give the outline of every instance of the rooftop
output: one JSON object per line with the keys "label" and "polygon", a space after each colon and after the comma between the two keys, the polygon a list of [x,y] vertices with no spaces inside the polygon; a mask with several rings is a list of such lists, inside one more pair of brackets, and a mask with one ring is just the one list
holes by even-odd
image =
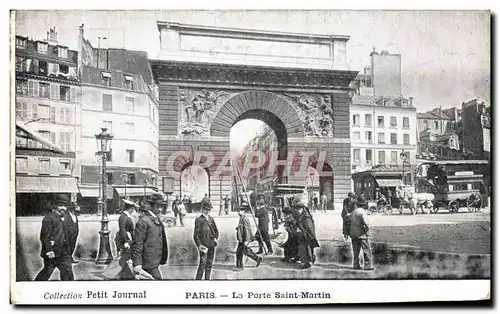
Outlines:
{"label": "rooftop", "polygon": [[425,113],[418,112],[417,115],[417,119],[430,119],[451,120],[455,121],[455,113],[458,109],[454,107],[446,109],[444,109],[436,108],[430,111],[424,112]]}

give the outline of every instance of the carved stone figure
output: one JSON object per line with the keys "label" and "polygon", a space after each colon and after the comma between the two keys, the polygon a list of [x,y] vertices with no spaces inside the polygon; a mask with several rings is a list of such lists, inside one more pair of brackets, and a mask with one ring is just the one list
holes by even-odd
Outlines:
{"label": "carved stone figure", "polygon": [[283,94],[287,97],[292,100],[297,104],[301,118],[304,122],[305,135],[307,136],[328,137],[333,135],[333,120],[332,116],[333,112],[331,108],[330,98],[328,95],[308,94]]}
{"label": "carved stone figure", "polygon": [[221,98],[229,96],[229,94],[223,91],[193,90],[180,90],[179,97],[181,105],[184,109],[181,113],[180,120],[180,126],[181,134],[186,135],[208,135],[209,131],[209,126],[219,108],[223,102]]}

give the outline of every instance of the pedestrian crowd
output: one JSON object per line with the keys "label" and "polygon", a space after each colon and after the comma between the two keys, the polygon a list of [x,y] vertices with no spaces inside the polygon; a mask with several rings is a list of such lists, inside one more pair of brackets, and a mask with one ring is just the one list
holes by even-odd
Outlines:
{"label": "pedestrian crowd", "polygon": [[[127,199],[122,200],[124,205],[118,221],[119,229],[115,236],[115,240],[118,256],[104,273],[114,273],[113,279],[147,279],[162,280],[162,275],[158,266],[168,263],[168,243],[165,225],[161,218],[162,210],[166,204],[161,194],[156,193],[145,197],[142,207]],[[48,280],[57,267],[60,272],[60,277],[62,281],[74,280],[72,264],[78,262],[73,259],[78,233],[78,209],[64,193],[55,197],[52,203],[53,210],[44,216],[40,234],[41,250],[44,266],[34,280]],[[254,260],[257,268],[265,258],[261,255],[270,255],[274,252],[269,233],[270,209],[266,203],[264,195],[257,195],[252,201],[251,206],[245,202],[241,203],[235,235],[237,242],[235,271],[243,271],[243,256]],[[308,208],[300,198],[296,197],[282,212],[283,230],[286,236],[279,244],[284,250],[283,262],[290,263],[300,262],[300,269],[309,269],[316,261],[314,250],[320,246],[316,236],[314,219]],[[373,270],[370,244],[369,239],[370,235],[366,212],[367,202],[363,197],[356,198],[352,192],[344,201],[342,213],[343,225],[342,231],[345,239],[351,239],[353,252],[353,269],[362,269],[359,258],[362,250],[365,270]],[[193,235],[193,241],[198,250],[199,261],[195,279],[210,280],[216,248],[219,244],[219,232],[216,222],[210,214],[213,208],[209,198],[205,196],[201,203],[200,216],[195,219]],[[179,218],[181,226],[184,226],[185,206],[177,196],[172,205],[173,214]],[[254,252],[250,246],[251,242],[258,242],[259,252]],[[252,231],[251,218],[256,223],[256,233]],[[319,204],[327,204],[322,199]]]}

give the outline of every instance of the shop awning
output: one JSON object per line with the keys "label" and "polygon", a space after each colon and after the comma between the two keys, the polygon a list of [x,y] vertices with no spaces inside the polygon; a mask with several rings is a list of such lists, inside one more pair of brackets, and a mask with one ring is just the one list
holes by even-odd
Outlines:
{"label": "shop awning", "polygon": [[[99,195],[99,187],[97,186],[80,186],[79,188],[81,196],[84,198],[97,198]],[[107,191],[107,197],[108,199],[112,199],[113,197],[113,190],[112,188],[108,188]]]}
{"label": "shop awning", "polygon": [[404,186],[403,182],[399,179],[376,179],[377,182],[380,187],[395,187]]}
{"label": "shop awning", "polygon": [[129,197],[144,196],[144,194],[149,195],[153,194],[158,192],[151,188],[137,187],[126,187],[128,188],[122,187],[115,187],[116,192],[122,197],[129,196]]}
{"label": "shop awning", "polygon": [[16,182],[16,193],[77,193],[79,192],[76,179],[72,177],[49,177],[39,176],[35,177],[31,176],[19,176],[15,178]]}

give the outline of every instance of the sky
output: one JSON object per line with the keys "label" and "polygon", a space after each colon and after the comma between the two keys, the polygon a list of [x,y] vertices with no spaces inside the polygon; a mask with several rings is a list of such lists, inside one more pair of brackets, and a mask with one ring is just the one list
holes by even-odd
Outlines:
{"label": "sky", "polygon": [[[157,58],[160,49],[159,38],[156,21],[164,21],[202,25],[303,33],[349,35],[347,46],[347,61],[351,69],[360,71],[370,63],[369,54],[375,46],[377,51],[385,50],[402,55],[402,94],[407,97],[412,96],[418,111],[426,111],[440,106],[447,108],[475,98],[490,100],[490,16],[488,11],[299,11],[248,11],[195,11],[168,10],[164,11],[18,11],[15,33],[37,39],[44,39],[49,28],[55,26],[59,35],[59,42],[77,50],[78,26],[85,23],[85,37],[97,46],[97,37],[107,37],[107,41],[101,41],[102,46],[147,51],[150,58]],[[244,125],[241,130],[249,129]]]}

